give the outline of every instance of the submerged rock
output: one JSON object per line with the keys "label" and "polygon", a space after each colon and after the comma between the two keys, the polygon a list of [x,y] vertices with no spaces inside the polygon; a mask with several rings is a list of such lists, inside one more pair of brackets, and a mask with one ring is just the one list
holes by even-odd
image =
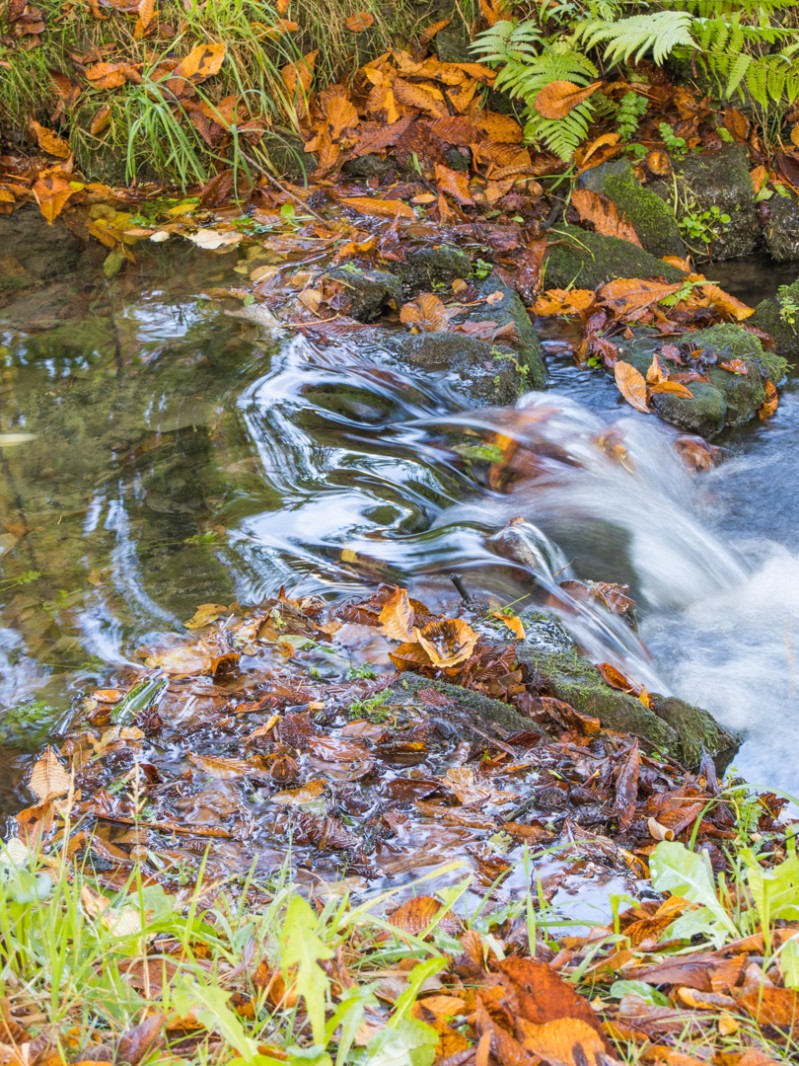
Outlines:
{"label": "submerged rock", "polygon": [[[742,327],[734,324],[722,324],[687,335],[692,352],[697,350],[700,369],[708,376],[708,382],[692,381],[687,385],[692,394],[691,398],[670,394],[655,394],[652,398],[653,409],[664,421],[709,439],[755,418],[766,397],[765,384],[767,379],[775,383],[781,380],[786,370],[786,363],[781,357],[765,351],[757,337]],[[632,340],[619,342],[620,356],[645,375],[655,353],[664,343],[661,337],[640,334]],[[719,363],[742,360],[747,372],[736,373],[721,368]]]}
{"label": "submerged rock", "polygon": [[675,267],[665,263],[647,251],[619,238],[605,236],[565,223],[551,232],[549,248],[545,269],[545,287],[550,288],[593,288],[618,278],[647,278],[661,277],[670,282],[679,282],[685,279],[685,274]]}
{"label": "submerged rock", "polygon": [[449,287],[454,280],[459,278],[464,279],[470,277],[472,266],[469,256],[456,247],[449,245],[420,246],[409,252],[407,261],[398,265],[398,271],[405,297],[409,298],[423,292],[432,291],[441,286]]}
{"label": "submerged rock", "polygon": [[780,288],[775,296],[767,298],[757,305],[756,312],[748,321],[770,335],[774,339],[776,352],[780,355],[794,358],[799,357],[799,279],[791,284]]}
{"label": "submerged rock", "polygon": [[656,193],[640,184],[629,161],[625,159],[614,159],[585,172],[580,178],[578,183],[581,187],[605,196],[610,199],[632,225],[645,250],[657,257],[670,256],[683,257],[687,254],[675,216],[669,205]]}
{"label": "submerged rock", "polygon": [[[36,281],[45,281],[60,275],[67,275],[74,271],[85,246],[83,241],[69,230],[61,220],[52,225],[48,224],[37,208],[28,205],[3,218],[2,229],[5,247],[13,249],[14,260],[25,273],[26,279]],[[0,288],[12,289],[22,287],[14,284],[7,278],[5,283],[0,279]]]}

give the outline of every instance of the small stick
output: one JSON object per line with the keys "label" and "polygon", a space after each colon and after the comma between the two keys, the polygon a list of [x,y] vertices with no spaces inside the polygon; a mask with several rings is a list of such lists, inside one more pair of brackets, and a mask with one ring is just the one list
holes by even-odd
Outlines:
{"label": "small stick", "polygon": [[251,166],[270,182],[282,193],[291,199],[316,220],[326,226],[327,224],[326,220],[312,209],[308,204],[286,187],[264,168],[248,155],[240,150],[242,156],[250,166]]}
{"label": "small stick", "polygon": [[167,822],[146,822],[129,816],[108,814],[90,809],[90,813],[100,820],[143,828],[165,833],[170,833],[227,839],[234,839],[234,834],[220,827],[206,826],[189,827]]}
{"label": "small stick", "polygon": [[450,580],[461,597],[465,605],[470,606],[473,602],[471,597],[464,585],[461,574],[456,573],[450,573],[448,576]]}

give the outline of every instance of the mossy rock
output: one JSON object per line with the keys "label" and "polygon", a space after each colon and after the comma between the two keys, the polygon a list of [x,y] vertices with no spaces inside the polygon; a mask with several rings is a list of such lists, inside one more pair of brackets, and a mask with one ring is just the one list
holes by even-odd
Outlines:
{"label": "mossy rock", "polygon": [[[608,685],[594,665],[580,654],[573,640],[558,619],[545,611],[526,610],[519,612],[527,635],[516,646],[518,660],[531,680],[535,679],[555,697],[569,704],[581,713],[598,718],[604,728],[637,736],[646,743],[671,755],[690,768],[697,767],[704,751],[712,756],[721,774],[738,749],[740,737],[720,726],[708,712],[672,697],[652,695],[652,708],[647,707],[637,699]],[[502,631],[503,623],[490,619],[477,627],[482,636],[504,643],[508,638]]]}
{"label": "mossy rock", "polygon": [[682,282],[686,275],[677,268],[663,262],[647,251],[621,239],[587,231],[571,224],[564,224],[550,231],[549,248],[545,271],[545,287],[550,288],[593,288],[618,278],[647,278],[661,277],[670,282]]}
{"label": "mossy rock", "polygon": [[403,302],[402,285],[398,277],[389,272],[376,270],[366,270],[350,265],[327,270],[325,277],[339,283],[344,290],[348,302],[347,311],[350,316],[361,322],[371,322],[379,318],[388,310],[398,308]]}
{"label": "mossy rock", "polygon": [[454,405],[472,408],[487,406],[503,406],[513,404],[532,379],[537,365],[526,360],[522,354],[507,346],[494,345],[474,337],[453,332],[436,331],[420,334],[396,334],[385,347],[403,362],[434,377],[438,392],[449,391]]}
{"label": "mossy rock", "polygon": [[778,262],[799,261],[799,200],[792,195],[785,196],[774,194],[765,206],[766,216],[763,232],[767,249],[771,258]]}
{"label": "mossy rock", "polygon": [[469,256],[456,247],[449,245],[415,247],[409,251],[407,261],[396,266],[401,281],[403,294],[408,299],[424,292],[434,291],[438,288],[449,287],[455,279],[467,279],[471,275],[472,265]]}
{"label": "mossy rock", "polygon": [[[499,734],[517,732],[542,732],[540,728],[510,705],[487,696],[475,690],[467,689],[439,680],[434,680],[407,672],[392,683],[390,704],[405,705],[412,701],[417,700],[420,692],[431,690],[449,702],[441,705],[441,716],[451,722],[466,739],[484,740],[487,733],[497,732],[490,727],[497,726]],[[469,736],[469,722],[474,722],[480,730],[473,738]]]}
{"label": "mossy rock", "polygon": [[633,226],[645,250],[657,257],[672,256],[683,257],[687,254],[676,219],[669,205],[657,194],[639,183],[630,162],[624,159],[614,159],[585,172],[579,179],[579,186],[609,198],[620,212]]}
{"label": "mossy rock", "polygon": [[662,182],[653,187],[668,203],[672,203],[676,191],[679,206],[677,212],[678,218],[691,213],[699,215],[716,207],[720,213],[730,215],[730,223],[715,225],[716,234],[708,245],[698,242],[695,254],[697,258],[717,261],[736,258],[750,254],[755,250],[760,239],[760,226],[749,169],[749,161],[745,150],[740,145],[726,144],[718,151],[693,154],[674,164],[673,180]]}
{"label": "mossy rock", "polygon": [[753,325],[767,333],[774,339],[776,352],[782,356],[793,358],[799,357],[799,315],[796,316],[796,320],[793,324],[782,317],[782,305],[781,298],[789,300],[799,306],[799,278],[791,284],[785,287],[784,291],[762,301],[757,306],[755,313],[748,321]]}
{"label": "mossy rock", "polygon": [[[765,383],[768,378],[776,384],[784,377],[787,367],[784,359],[764,350],[758,338],[742,327],[734,324],[722,324],[686,335],[693,349],[701,349],[715,357],[715,363],[707,369],[708,382],[690,382],[691,398],[668,394],[653,395],[652,408],[663,420],[689,432],[711,439],[730,429],[752,420],[765,400]],[[663,340],[653,335],[640,334],[631,341],[621,341],[619,347],[621,357],[645,374]],[[741,359],[747,368],[747,374],[737,374],[720,368],[717,363]]]}

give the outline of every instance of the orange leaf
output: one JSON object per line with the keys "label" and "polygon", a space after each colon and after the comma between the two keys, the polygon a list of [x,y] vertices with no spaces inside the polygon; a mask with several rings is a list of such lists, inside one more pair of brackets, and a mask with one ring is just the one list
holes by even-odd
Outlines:
{"label": "orange leaf", "polygon": [[65,179],[57,175],[48,175],[36,181],[32,190],[43,217],[51,224],[61,212],[74,191]]}
{"label": "orange leaf", "polygon": [[122,64],[104,62],[100,62],[93,65],[86,70],[86,77],[97,89],[112,89],[117,88],[125,84],[127,77]]}
{"label": "orange leaf", "polygon": [[741,376],[748,376],[749,370],[748,366],[745,361],[739,358],[729,360],[719,363],[720,368]]}
{"label": "orange leaf", "polygon": [[596,81],[585,87],[581,87],[570,81],[552,81],[538,92],[534,101],[534,108],[546,119],[560,119],[569,114],[572,110],[589,97],[602,85],[602,81]]}
{"label": "orange leaf", "polygon": [[181,61],[174,73],[175,77],[183,78],[198,82],[203,81],[219,72],[222,66],[226,53],[226,45],[222,43],[208,43],[197,46],[185,57]]}
{"label": "orange leaf", "polygon": [[71,153],[70,147],[66,140],[62,138],[53,131],[46,128],[35,121],[30,121],[30,127],[34,134],[40,148],[48,154],[64,159],[68,158]]}
{"label": "orange leaf", "polygon": [[637,369],[630,364],[622,360],[618,360],[614,367],[614,375],[616,384],[626,401],[637,410],[643,413],[650,413],[647,401],[647,387],[645,379]]}
{"label": "orange leaf", "polygon": [[616,205],[606,197],[587,189],[576,189],[572,194],[572,204],[577,211],[581,219],[592,223],[596,232],[604,235],[617,237],[640,247],[641,243],[633,226],[624,216],[620,215]]}
{"label": "orange leaf", "polygon": [[442,668],[454,667],[470,658],[477,643],[478,636],[467,623],[460,619],[447,619],[430,623],[422,630],[416,630],[416,638],[434,666]]}
{"label": "orange leaf", "polygon": [[541,1025],[535,1025],[522,1018],[517,1020],[524,1047],[538,1056],[552,1066],[585,1066],[600,1066],[607,1062],[606,1049],[604,1041],[597,1031],[585,1022],[574,1018],[560,1018]]}
{"label": "orange leaf", "polygon": [[293,96],[297,93],[298,89],[302,95],[307,95],[311,87],[316,59],[318,55],[318,49],[308,53],[298,60],[282,67],[280,73],[288,92]]}
{"label": "orange leaf", "polygon": [[338,94],[329,99],[325,116],[326,120],[327,131],[332,140],[338,139],[346,129],[355,128],[359,123],[358,113],[353,105],[345,96]]}
{"label": "orange leaf", "polygon": [[380,612],[379,617],[382,632],[391,639],[401,641],[414,641],[414,612],[405,589],[396,586]]}
{"label": "orange leaf", "polygon": [[408,204],[401,200],[389,200],[379,199],[363,196],[365,197],[346,197],[341,199],[340,203],[357,211],[362,214],[373,215],[380,217],[403,218],[415,219],[414,212]]}
{"label": "orange leaf", "polygon": [[374,24],[375,20],[374,16],[369,12],[363,11],[355,14],[345,19],[344,24],[346,28],[355,33],[363,32],[368,29]]}
{"label": "orange leaf", "polygon": [[688,387],[678,381],[670,380],[664,380],[650,385],[650,392],[653,394],[671,394],[686,398],[693,398],[693,394]]}
{"label": "orange leaf", "polygon": [[678,291],[679,285],[654,280],[634,279],[616,279],[602,285],[596,292],[599,300],[614,311],[617,315],[631,321],[635,321],[652,305]]}
{"label": "orange leaf", "polygon": [[701,285],[701,291],[714,306],[727,316],[735,321],[742,321],[754,314],[755,310],[711,282],[706,282]]}
{"label": "orange leaf", "polygon": [[111,109],[109,106],[104,105],[98,109],[94,116],[90,125],[90,133],[96,136],[110,125]]}
{"label": "orange leaf", "polygon": [[558,316],[574,314],[578,314],[587,309],[594,303],[596,298],[594,290],[584,289],[565,290],[561,289],[552,289],[544,292],[537,297],[534,307],[535,314],[544,317],[553,315]]}
{"label": "orange leaf", "polygon": [[521,619],[518,615],[505,613],[501,610],[492,611],[492,616],[503,622],[519,640],[525,639],[526,633]]}
{"label": "orange leaf", "polygon": [[409,900],[394,911],[388,917],[389,924],[413,935],[418,935],[434,922],[442,907],[441,903],[432,897],[428,896],[420,896]]}
{"label": "orange leaf", "polygon": [[758,415],[761,421],[765,421],[771,418],[777,410],[779,402],[779,396],[776,387],[770,379],[765,380],[765,398],[764,402],[758,410]]}
{"label": "orange leaf", "polygon": [[436,181],[441,191],[451,196],[460,206],[472,206],[475,202],[469,190],[469,175],[463,172],[453,170],[440,164],[435,164],[435,171]]}
{"label": "orange leaf", "polygon": [[423,293],[418,298],[403,305],[400,312],[400,321],[405,325],[415,330],[423,332],[430,332],[446,330],[448,325],[449,313],[439,297],[429,293]]}
{"label": "orange leaf", "polygon": [[155,14],[155,0],[140,0],[137,9],[139,19],[144,30],[148,28]]}
{"label": "orange leaf", "polygon": [[420,36],[420,44],[424,46],[428,44],[438,33],[449,25],[454,15],[450,16],[429,24],[425,27]]}
{"label": "orange leaf", "polygon": [[706,471],[712,467],[718,454],[719,450],[697,437],[680,437],[675,442],[675,447],[680,457],[687,466],[697,471]]}
{"label": "orange leaf", "polygon": [[646,165],[652,174],[663,177],[668,176],[671,172],[671,162],[667,153],[663,151],[655,150],[649,152],[646,159]]}
{"label": "orange leaf", "polygon": [[668,379],[669,374],[668,370],[664,368],[657,355],[658,354],[654,354],[652,363],[646,373],[646,382],[652,386]]}
{"label": "orange leaf", "polygon": [[595,667],[608,685],[613,688],[629,694],[637,696],[643,691],[642,688],[630,679],[610,663],[599,663]]}

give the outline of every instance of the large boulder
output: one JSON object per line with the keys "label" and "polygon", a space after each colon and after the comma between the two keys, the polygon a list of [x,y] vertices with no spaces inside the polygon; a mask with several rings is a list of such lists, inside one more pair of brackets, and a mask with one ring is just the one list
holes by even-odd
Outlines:
{"label": "large boulder", "polygon": [[764,207],[765,220],[763,232],[768,252],[772,259],[779,262],[787,262],[799,260],[799,200],[792,195],[779,195],[775,193]]}
{"label": "large boulder", "polygon": [[[708,377],[708,381],[693,381],[689,383],[692,398],[667,393],[652,395],[652,407],[662,419],[688,432],[711,438],[753,419],[766,398],[765,381],[779,382],[784,376],[787,363],[779,356],[765,351],[757,337],[742,327],[734,324],[722,324],[686,335],[696,367]],[[650,333],[640,332],[630,340],[622,340],[619,344],[619,355],[644,375],[651,364],[653,356],[664,344],[663,338]],[[721,368],[720,363],[728,363],[739,359],[746,368],[745,372],[735,372]]]}
{"label": "large boulder", "polygon": [[799,278],[791,284],[780,288],[775,296],[764,299],[757,305],[756,312],[748,321],[772,337],[775,344],[775,350],[779,355],[794,358],[799,357]]}
{"label": "large boulder", "polygon": [[570,224],[565,224],[551,231],[545,270],[545,285],[549,288],[593,288],[618,278],[647,278],[661,277],[670,282],[682,282],[686,276],[681,270],[663,262],[647,251],[621,239],[591,232]]}
{"label": "large boulder", "polygon": [[614,159],[585,172],[578,180],[579,186],[604,196],[611,200],[621,213],[632,225],[644,248],[656,257],[675,256],[682,258],[687,254],[675,216],[670,206],[656,193],[639,182],[629,161],[625,159]]}
{"label": "large boulder", "polygon": [[[689,241],[694,255],[699,259],[726,260],[751,254],[757,247],[760,237],[760,226],[746,152],[739,145],[727,144],[717,151],[691,154],[681,161],[673,163],[672,179],[651,186],[670,204],[675,202],[677,219],[692,217],[707,227],[708,242],[698,238]],[[709,215],[715,207],[720,215],[729,216],[729,222],[714,221]]]}

